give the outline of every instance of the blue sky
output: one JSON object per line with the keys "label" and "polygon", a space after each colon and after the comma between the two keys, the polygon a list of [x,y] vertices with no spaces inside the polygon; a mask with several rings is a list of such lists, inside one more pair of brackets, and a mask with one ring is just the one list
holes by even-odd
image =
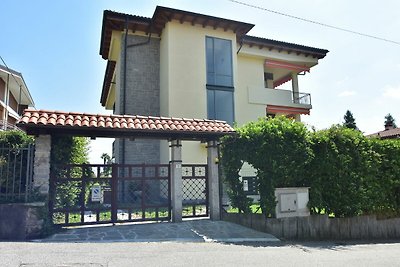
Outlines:
{"label": "blue sky", "polygon": [[[326,58],[321,60],[319,65],[311,69],[310,73],[300,79],[299,84],[301,92],[311,93],[313,108],[310,116],[302,116],[303,121],[320,129],[343,121],[343,115],[348,108],[352,111],[361,130],[367,133],[375,132],[383,129],[384,116],[390,112],[400,125],[400,45],[380,41],[315,25],[233,3],[227,0],[214,1],[210,0],[194,1],[183,0],[169,1],[74,0],[64,1],[43,1],[3,0],[1,5],[2,13],[0,20],[2,31],[0,39],[0,54],[10,67],[22,73],[38,109],[106,113],[99,101],[106,63],[99,54],[102,17],[103,10],[107,9],[125,13],[151,17],[157,4],[174,8],[252,23],[256,25],[249,34],[261,37],[296,43],[330,50]],[[293,0],[289,1],[273,0],[266,1],[256,0],[248,1],[248,3],[316,21],[394,40],[400,43],[400,2],[396,0],[376,1],[369,0],[359,1],[338,0],[334,1],[318,0]],[[99,151],[107,149],[105,147],[93,145]]]}

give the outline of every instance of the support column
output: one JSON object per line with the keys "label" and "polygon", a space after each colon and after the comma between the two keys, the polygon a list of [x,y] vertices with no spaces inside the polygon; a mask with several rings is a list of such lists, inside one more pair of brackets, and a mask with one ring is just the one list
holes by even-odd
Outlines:
{"label": "support column", "polygon": [[181,140],[173,140],[170,145],[171,151],[170,171],[171,179],[171,194],[172,216],[172,222],[182,222],[182,155],[181,151],[182,147]]}
{"label": "support column", "polygon": [[219,185],[218,161],[218,152],[217,141],[209,141],[207,147],[207,155],[208,177],[208,186],[209,206],[210,216],[211,220],[220,220],[220,208]]}
{"label": "support column", "polygon": [[294,103],[298,103],[299,102],[298,97],[299,99],[299,92],[298,77],[297,73],[293,72],[291,76],[292,76],[292,90]]}
{"label": "support column", "polygon": [[50,167],[51,140],[51,135],[41,135],[35,138],[35,150],[34,165],[33,188],[38,190],[40,194],[45,196],[49,194]]}

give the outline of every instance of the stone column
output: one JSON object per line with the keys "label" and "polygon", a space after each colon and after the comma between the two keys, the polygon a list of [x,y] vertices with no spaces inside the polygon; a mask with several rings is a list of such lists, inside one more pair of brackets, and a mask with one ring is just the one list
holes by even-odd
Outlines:
{"label": "stone column", "polygon": [[51,135],[41,135],[35,138],[35,150],[34,165],[33,188],[38,190],[40,194],[45,195],[49,195],[50,166],[51,141]]}
{"label": "stone column", "polygon": [[220,220],[220,208],[219,185],[218,161],[218,149],[216,141],[209,141],[207,147],[207,154],[208,176],[208,186],[209,206],[210,216],[211,220]]}
{"label": "stone column", "polygon": [[297,73],[293,72],[291,76],[292,76],[292,90],[294,103],[298,103],[299,102],[298,97],[299,99],[299,92],[298,77]]}
{"label": "stone column", "polygon": [[182,222],[182,153],[181,151],[182,147],[181,140],[173,140],[170,145],[171,149],[171,157],[170,166],[171,174],[170,172],[171,178],[171,194],[172,216],[172,222]]}

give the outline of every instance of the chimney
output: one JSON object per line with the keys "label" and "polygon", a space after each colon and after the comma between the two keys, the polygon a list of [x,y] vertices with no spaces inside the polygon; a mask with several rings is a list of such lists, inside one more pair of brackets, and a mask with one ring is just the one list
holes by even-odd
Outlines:
{"label": "chimney", "polygon": [[389,130],[394,129],[393,124],[394,123],[388,122],[385,124],[385,131]]}

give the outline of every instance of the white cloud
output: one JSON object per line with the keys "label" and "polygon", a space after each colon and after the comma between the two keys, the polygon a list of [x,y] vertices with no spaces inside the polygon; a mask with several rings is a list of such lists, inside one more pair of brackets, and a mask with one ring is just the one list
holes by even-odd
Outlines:
{"label": "white cloud", "polygon": [[386,98],[391,98],[400,99],[400,85],[396,87],[391,86],[387,86],[384,90],[383,96]]}
{"label": "white cloud", "polygon": [[346,97],[353,96],[357,94],[356,91],[351,91],[345,90],[338,94],[339,97]]}

